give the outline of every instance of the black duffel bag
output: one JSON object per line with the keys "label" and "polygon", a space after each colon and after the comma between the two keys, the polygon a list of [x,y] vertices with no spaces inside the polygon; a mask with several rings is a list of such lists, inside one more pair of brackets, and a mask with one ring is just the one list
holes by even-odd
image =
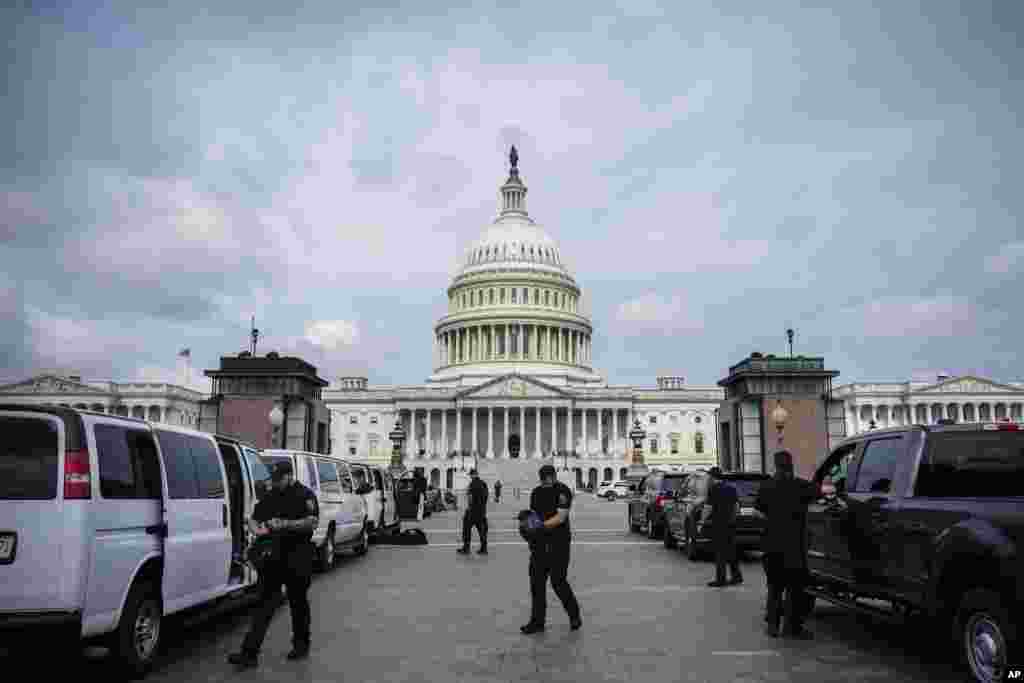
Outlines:
{"label": "black duffel bag", "polygon": [[280,545],[275,538],[269,535],[265,536],[257,536],[250,545],[246,553],[246,558],[249,563],[258,573],[263,573],[267,567],[274,563],[279,559],[280,551]]}

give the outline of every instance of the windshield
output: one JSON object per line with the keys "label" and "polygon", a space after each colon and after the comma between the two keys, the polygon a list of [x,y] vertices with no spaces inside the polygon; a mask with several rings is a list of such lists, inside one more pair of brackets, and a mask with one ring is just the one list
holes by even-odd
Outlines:
{"label": "windshield", "polygon": [[0,432],[3,436],[3,442],[0,448],[0,500],[51,500],[56,498],[58,479],[58,428],[52,421],[35,418],[5,417],[0,419]]}

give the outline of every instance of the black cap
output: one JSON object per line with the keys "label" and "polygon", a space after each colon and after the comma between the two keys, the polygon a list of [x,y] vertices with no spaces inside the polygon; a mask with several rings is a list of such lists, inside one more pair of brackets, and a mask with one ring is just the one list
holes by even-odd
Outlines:
{"label": "black cap", "polygon": [[477,470],[474,468],[469,471],[470,476],[477,476],[478,474]]}
{"label": "black cap", "polygon": [[555,467],[550,464],[544,464],[539,470],[539,477],[543,479],[548,476],[557,476],[557,471]]}
{"label": "black cap", "polygon": [[712,477],[719,478],[722,476],[722,470],[718,466],[714,466],[707,471]]}
{"label": "black cap", "polygon": [[281,481],[285,476],[292,475],[294,472],[291,462],[283,461],[274,465],[270,475],[273,481]]}

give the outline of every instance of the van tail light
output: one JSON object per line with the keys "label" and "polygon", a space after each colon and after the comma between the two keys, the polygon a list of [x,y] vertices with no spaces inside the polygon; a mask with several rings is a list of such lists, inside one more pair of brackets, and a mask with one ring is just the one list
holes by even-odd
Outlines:
{"label": "van tail light", "polygon": [[1020,428],[1018,424],[1010,423],[1000,423],[996,428],[1000,431],[1020,431]]}
{"label": "van tail light", "polygon": [[88,499],[91,497],[89,453],[87,449],[75,451],[67,451],[65,455],[64,476],[64,500]]}
{"label": "van tail light", "polygon": [[672,498],[667,495],[657,495],[655,499],[655,506],[659,509],[663,508],[666,502]]}

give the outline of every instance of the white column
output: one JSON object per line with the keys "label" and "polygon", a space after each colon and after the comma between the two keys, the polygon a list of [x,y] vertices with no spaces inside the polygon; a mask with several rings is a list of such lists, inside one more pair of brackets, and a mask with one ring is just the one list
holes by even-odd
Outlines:
{"label": "white column", "polygon": [[574,449],[575,443],[573,425],[573,406],[570,405],[568,412],[567,419],[568,434],[567,435],[568,449],[571,453]]}
{"label": "white column", "polygon": [[492,325],[490,327],[491,336],[490,360],[497,358],[497,330],[496,326]]}
{"label": "white column", "polygon": [[604,455],[603,446],[603,410],[598,409],[597,414],[598,442],[598,452]]}
{"label": "white column", "polygon": [[535,432],[534,457],[539,458],[541,455],[542,448],[541,443],[541,415],[542,409],[538,406],[535,412],[535,417],[536,421],[535,428]]}
{"label": "white column", "polygon": [[504,430],[502,448],[503,457],[508,458],[510,454],[508,450],[509,430],[509,418],[510,408],[507,406],[504,407]]}
{"label": "white column", "polygon": [[547,326],[546,328],[547,338],[546,359],[549,361],[554,361],[554,340],[553,327]]}
{"label": "white column", "polygon": [[489,407],[487,410],[488,418],[488,440],[485,457],[492,458],[495,456],[494,450],[493,427],[494,416],[493,411],[493,407]]}
{"label": "white column", "polygon": [[441,411],[442,419],[441,423],[442,433],[442,447],[441,447],[443,456],[447,457],[449,451],[447,425],[447,407]]}
{"label": "white column", "polygon": [[431,429],[432,411],[428,409],[426,411],[426,439],[427,443],[426,448],[428,458],[433,457],[436,451],[433,447]]}
{"label": "white column", "polygon": [[404,444],[406,452],[406,457],[412,457],[417,434],[415,420],[415,411],[412,410],[407,411],[409,416],[407,433],[409,437]]}
{"label": "white column", "polygon": [[471,452],[475,453],[479,451],[478,432],[477,428],[478,418],[478,410],[475,405],[472,409],[472,443]]}
{"label": "white column", "polygon": [[462,412],[461,407],[457,406],[456,409],[456,425],[457,429],[456,440],[456,450],[461,454],[463,450],[462,435]]}
{"label": "white column", "polygon": [[612,455],[617,455],[618,438],[619,440],[617,424],[618,425],[619,410],[615,408],[612,412],[612,445],[611,449]]}
{"label": "white column", "polygon": [[[506,360],[511,360],[511,329],[510,325],[506,323],[505,326],[505,341],[503,358]],[[507,441],[506,443],[506,451],[507,449]],[[507,440],[507,434],[506,437]]]}
{"label": "white column", "polygon": [[557,424],[557,407],[552,407],[551,412],[552,434],[551,445],[553,451],[558,451],[560,444],[558,439]]}

